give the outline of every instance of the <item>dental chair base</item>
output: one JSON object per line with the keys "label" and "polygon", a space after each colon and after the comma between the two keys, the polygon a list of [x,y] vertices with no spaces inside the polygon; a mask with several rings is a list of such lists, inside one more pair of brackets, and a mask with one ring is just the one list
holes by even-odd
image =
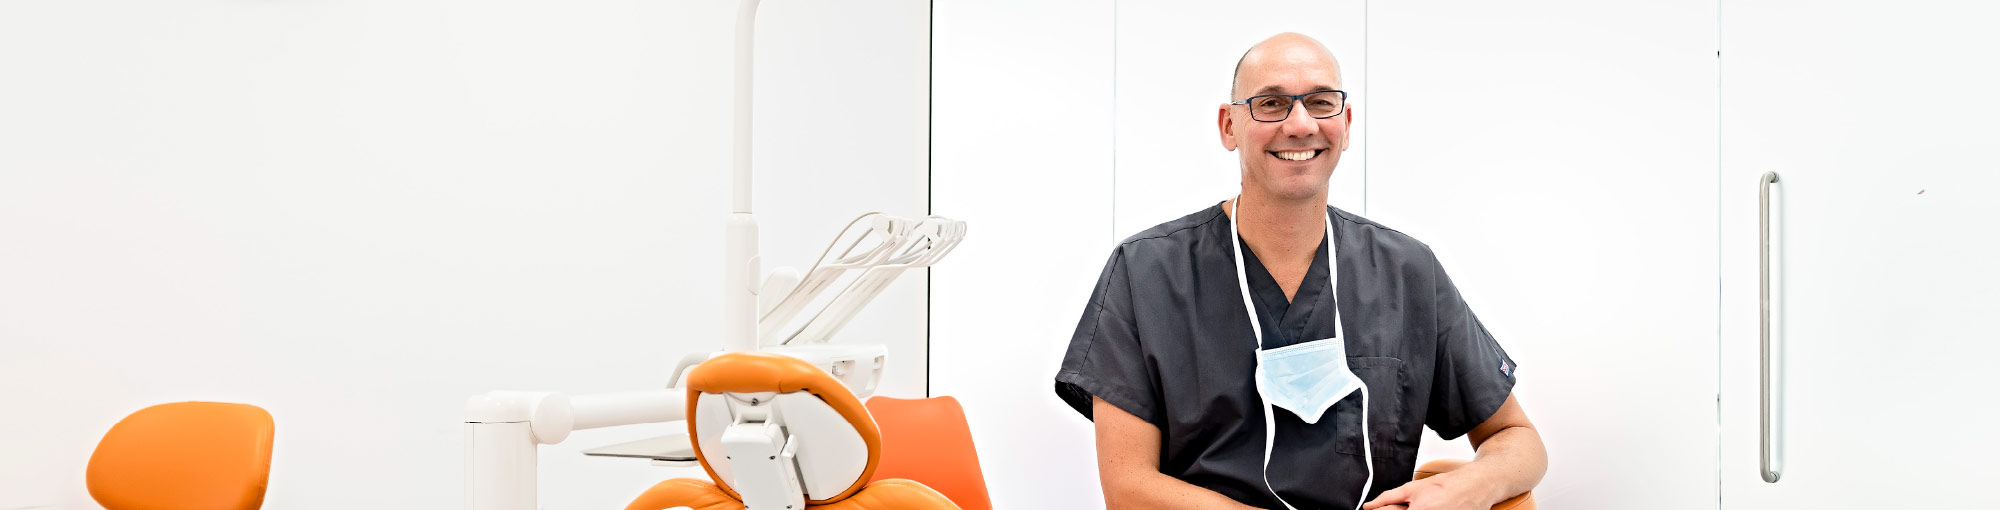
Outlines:
{"label": "dental chair base", "polygon": [[[803,507],[816,510],[917,509],[956,509],[952,502],[940,493],[916,482],[900,479],[887,479],[870,483],[852,497],[832,503]],[[627,506],[625,510],[662,510],[686,506],[694,510],[748,510],[752,508],[731,497],[714,484],[706,481],[682,478],[664,481],[649,489]]]}

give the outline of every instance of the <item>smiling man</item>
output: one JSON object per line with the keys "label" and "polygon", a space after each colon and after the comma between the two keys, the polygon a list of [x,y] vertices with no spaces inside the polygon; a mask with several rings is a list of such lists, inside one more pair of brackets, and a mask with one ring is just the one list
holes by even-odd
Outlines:
{"label": "smiling man", "polygon": [[[1238,63],[1230,101],[1217,109],[1221,145],[1240,154],[1241,189],[1234,198],[1132,236],[1117,246],[1097,283],[1056,377],[1056,394],[1095,424],[1099,468],[1107,506],[1114,509],[1331,508],[1438,510],[1482,509],[1532,488],[1545,471],[1546,457],[1538,434],[1512,394],[1516,365],[1478,321],[1428,247],[1405,234],[1328,205],[1329,180],[1347,146],[1355,110],[1343,88],[1338,64],[1325,46],[1301,34],[1281,34],[1253,46]],[[1411,483],[1418,443],[1426,425],[1448,440],[1467,435],[1478,453],[1473,462],[1458,470]]]}

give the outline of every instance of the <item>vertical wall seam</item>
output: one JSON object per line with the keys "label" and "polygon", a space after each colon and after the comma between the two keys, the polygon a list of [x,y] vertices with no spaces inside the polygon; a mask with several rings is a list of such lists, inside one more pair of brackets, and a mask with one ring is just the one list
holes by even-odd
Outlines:
{"label": "vertical wall seam", "polygon": [[[926,216],[935,214],[934,193],[934,180],[935,84],[935,0],[931,0],[928,4],[926,35],[926,93],[927,97],[926,130]],[[925,398],[932,398],[932,301],[934,273],[930,267],[925,267],[925,330],[924,339],[925,349],[924,392]]]}

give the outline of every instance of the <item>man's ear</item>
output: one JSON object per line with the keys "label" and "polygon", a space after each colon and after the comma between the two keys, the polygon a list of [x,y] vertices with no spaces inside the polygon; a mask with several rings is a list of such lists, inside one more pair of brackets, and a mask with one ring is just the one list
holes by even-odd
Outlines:
{"label": "man's ear", "polygon": [[1343,121],[1346,125],[1342,131],[1342,139],[1340,143],[1341,152],[1345,152],[1348,146],[1348,142],[1352,134],[1352,124],[1356,114],[1356,110],[1353,104],[1347,104],[1345,107],[1346,111],[1342,113]]}
{"label": "man's ear", "polygon": [[1218,108],[1218,127],[1222,145],[1229,151],[1234,151],[1238,148],[1236,138],[1233,132],[1234,127],[1230,109],[1230,105],[1225,103]]}

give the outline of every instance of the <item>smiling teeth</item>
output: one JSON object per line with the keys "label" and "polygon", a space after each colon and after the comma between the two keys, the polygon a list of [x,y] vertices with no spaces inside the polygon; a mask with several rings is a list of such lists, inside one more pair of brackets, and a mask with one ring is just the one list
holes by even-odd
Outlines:
{"label": "smiling teeth", "polygon": [[1278,158],[1294,161],[1302,161],[1310,159],[1317,154],[1318,150],[1312,150],[1308,151],[1293,151],[1273,152]]}

